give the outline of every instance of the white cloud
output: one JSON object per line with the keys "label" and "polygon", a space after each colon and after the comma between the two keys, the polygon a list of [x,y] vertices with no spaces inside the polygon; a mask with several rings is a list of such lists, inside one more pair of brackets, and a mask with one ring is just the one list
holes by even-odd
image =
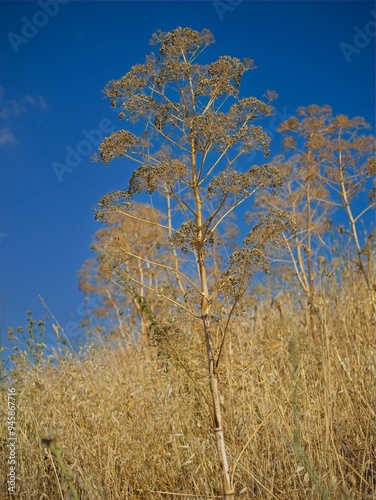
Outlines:
{"label": "white cloud", "polygon": [[36,101],[32,96],[28,95],[26,95],[25,100],[28,103],[32,105],[36,105]]}
{"label": "white cloud", "polygon": [[0,85],[0,118],[7,119],[21,114],[26,112],[32,107],[43,110],[44,111],[48,111],[49,107],[44,97],[40,95],[33,96],[29,94],[18,100],[14,99],[4,99],[4,88]]}
{"label": "white cloud", "polygon": [[10,99],[12,100],[7,100],[6,99],[5,104],[0,110],[0,117],[6,119],[4,118],[9,118],[9,117],[18,115],[26,111],[26,107],[21,104],[14,99]]}
{"label": "white cloud", "polygon": [[[14,124],[14,118],[29,112],[33,109],[37,110],[48,111],[49,107],[45,99],[42,95],[25,95],[19,99],[8,99],[3,95],[5,94],[4,87],[0,85],[0,118],[3,119],[8,126],[0,126],[0,147],[10,144],[16,144],[17,142],[15,135],[12,131]],[[10,129],[9,125],[13,125]]]}
{"label": "white cloud", "polygon": [[39,95],[35,97],[29,96],[31,95],[26,95],[25,100],[26,103],[33,105],[31,106],[36,106],[46,111],[49,109],[49,108],[43,96]]}
{"label": "white cloud", "polygon": [[0,146],[2,146],[8,144],[14,144],[17,142],[15,137],[13,133],[11,132],[9,128],[5,127],[0,127]]}

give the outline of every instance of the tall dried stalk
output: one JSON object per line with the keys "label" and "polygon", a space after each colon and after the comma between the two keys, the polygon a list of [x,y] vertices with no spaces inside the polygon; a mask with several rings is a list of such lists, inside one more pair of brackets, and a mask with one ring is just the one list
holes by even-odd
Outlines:
{"label": "tall dried stalk", "polygon": [[[128,190],[109,193],[100,200],[97,218],[108,224],[115,214],[138,223],[144,234],[156,229],[163,232],[162,245],[167,259],[148,258],[137,245],[123,245],[124,262],[117,266],[127,281],[156,294],[169,308],[171,315],[181,310],[200,321],[206,350],[207,372],[212,402],[212,423],[221,473],[224,499],[233,499],[234,490],[230,480],[221,409],[217,368],[223,352],[231,314],[249,287],[252,275],[269,267],[265,253],[268,247],[275,245],[281,232],[289,227],[290,219],[282,210],[273,210],[259,220],[244,239],[244,247],[231,255],[227,266],[223,265],[214,274],[210,273],[210,259],[214,259],[216,238],[222,234],[227,218],[245,201],[261,188],[273,190],[280,185],[279,171],[270,164],[247,166],[241,170],[234,169],[237,161],[254,149],[268,155],[269,136],[253,121],[272,114],[272,106],[252,97],[238,99],[238,91],[243,74],[254,66],[252,61],[223,56],[209,65],[196,64],[196,59],[214,40],[209,30],[198,31],[178,28],[170,33],[156,32],[151,41],[160,46],[159,54],[148,56],[145,63],[136,65],[122,78],[109,83],[105,90],[113,106],[121,106],[120,118],[143,123],[145,131],[138,135],[125,130],[118,131],[105,138],[99,148],[101,158],[106,164],[117,157],[124,157],[136,163],[138,167],[130,177]],[[141,193],[167,200],[167,224],[145,212],[141,214],[135,212],[132,200]],[[147,284],[125,263],[129,258],[151,266],[156,277],[163,271],[174,278],[175,287],[157,287],[157,281]],[[218,346],[214,342],[213,325],[218,319],[226,325]],[[193,271],[184,255],[197,264],[197,273]],[[232,312],[227,317],[221,312],[227,309]]]}

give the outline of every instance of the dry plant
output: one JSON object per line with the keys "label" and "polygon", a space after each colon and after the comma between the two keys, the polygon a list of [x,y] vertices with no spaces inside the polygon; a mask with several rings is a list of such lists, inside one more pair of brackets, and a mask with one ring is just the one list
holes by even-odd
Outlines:
{"label": "dry plant", "polygon": [[[254,308],[237,316],[219,375],[223,396],[220,403],[227,434],[228,451],[232,464],[229,472],[237,498],[252,499],[373,499],[376,481],[375,458],[375,327],[372,308],[365,289],[360,284],[362,277],[349,272],[338,283],[333,280],[318,301],[321,317],[323,345],[317,350],[311,343],[309,325],[305,326],[304,311],[296,312],[296,293],[283,293],[272,304],[267,296]],[[161,499],[198,499],[221,498],[223,494],[215,452],[216,442],[209,415],[210,393],[206,383],[206,370],[198,360],[198,353],[204,360],[205,348],[199,338],[199,322],[181,318],[184,328],[160,329],[155,342],[155,360],[147,360],[140,349],[129,345],[104,343],[91,346],[81,358],[58,354],[38,366],[22,367],[13,375],[17,396],[17,497],[21,500],[70,498],[70,485],[56,460],[42,445],[42,436],[53,431],[59,440],[61,459],[71,473],[70,478],[80,500]],[[0,489],[6,499],[7,459],[1,459]],[[1,435],[6,436],[5,404],[1,406]],[[6,441],[3,437],[0,452],[6,457]],[[9,381],[1,389],[6,392]]]}
{"label": "dry plant", "polygon": [[[257,122],[273,113],[270,103],[276,95],[268,90],[266,103],[254,97],[239,97],[239,89],[244,73],[254,68],[252,60],[223,56],[208,64],[197,64],[198,56],[215,41],[209,30],[196,31],[188,28],[177,28],[170,33],[158,32],[153,35],[151,43],[159,46],[158,54],[151,53],[143,64],[134,65],[122,78],[108,82],[105,92],[113,107],[119,107],[119,118],[132,127],[132,131],[120,130],[105,138],[99,147],[100,158],[106,164],[120,157],[137,167],[130,176],[128,190],[110,192],[100,200],[96,218],[107,225],[122,217],[126,224],[137,224],[140,232],[146,234],[163,230],[171,258],[167,262],[162,253],[146,251],[129,241],[121,247],[122,262],[113,266],[114,273],[120,272],[124,280],[141,289],[139,296],[147,290],[168,304],[164,309],[167,321],[152,326],[168,335],[169,320],[184,312],[202,329],[200,337],[205,345],[206,359],[197,358],[207,365],[207,378],[210,390],[212,427],[215,437],[224,499],[232,500],[234,496],[225,441],[225,425],[222,418],[219,370],[228,343],[231,319],[249,288],[252,278],[258,273],[268,271],[268,251],[277,246],[280,234],[291,229],[290,218],[286,211],[271,209],[260,217],[243,240],[243,246],[227,257],[222,253],[222,265],[217,273],[209,273],[214,262],[219,263],[217,241],[223,236],[228,218],[262,189],[275,193],[281,181],[278,169],[270,164],[240,166],[239,161],[257,151],[268,157],[270,139]],[[141,272],[146,263],[153,277],[161,276],[161,271],[174,276],[176,286],[169,289],[159,286],[159,279],[141,280]],[[140,212],[140,205],[135,205],[134,199],[150,196],[150,208]],[[162,203],[166,202],[166,222],[162,222],[153,207]],[[114,261],[113,252],[103,249],[105,259]],[[185,255],[191,264],[184,265]]]}
{"label": "dry plant", "polygon": [[[106,138],[99,148],[102,161],[107,164],[119,156],[137,164],[126,190],[109,193],[101,199],[96,217],[107,226],[96,235],[97,260],[87,263],[81,274],[81,288],[101,298],[96,316],[112,313],[118,327],[92,342],[79,357],[69,351],[69,345],[45,357],[45,321],[36,323],[29,313],[27,330],[17,329],[27,348],[14,352],[15,369],[8,379],[2,377],[2,394],[11,383],[17,391],[17,490],[19,499],[154,499],[158,498],[341,499],[375,498],[375,370],[374,257],[372,245],[361,246],[358,224],[376,200],[371,190],[370,204],[355,216],[352,201],[374,171],[374,139],[357,135],[367,125],[360,119],[332,116],[330,107],[299,108],[298,115],[281,125],[282,131],[304,137],[304,148],[285,166],[295,179],[284,188],[282,201],[258,216],[253,227],[229,256],[226,252],[226,222],[245,202],[264,189],[271,194],[259,199],[270,202],[281,184],[281,170],[272,164],[240,167],[239,159],[254,150],[268,155],[269,137],[254,121],[271,115],[272,106],[253,97],[238,98],[241,79],[254,63],[224,56],[209,65],[196,64],[197,56],[214,41],[211,32],[178,28],[170,33],[156,33],[151,40],[161,48],[120,79],[110,82],[105,90],[113,106],[120,106],[120,118],[134,124],[136,135],[123,129]],[[354,272],[352,260],[344,260],[334,273],[321,273],[314,265],[314,237],[321,238],[329,208],[329,190],[337,193],[350,225],[344,232],[354,244],[358,273]],[[291,217],[285,210],[293,199],[296,219],[300,231],[285,239],[302,290],[282,285],[272,275],[269,290],[255,289],[250,297],[250,283],[269,270],[271,252],[278,244],[280,235],[291,229]],[[1,461],[1,487],[6,492],[6,459]],[[5,406],[0,425],[6,437]],[[291,135],[285,143],[294,149],[297,143]],[[7,446],[3,438],[0,449],[6,458]],[[164,214],[155,208],[154,202],[166,207]],[[309,323],[306,308],[300,305],[308,297]],[[312,332],[322,341],[312,345]],[[139,196],[151,204],[133,202]],[[140,339],[132,328],[140,326]],[[315,325],[313,312],[321,319]]]}
{"label": "dry plant", "polygon": [[[364,236],[360,234],[365,215],[375,208],[376,188],[371,182],[376,172],[376,138],[368,132],[371,127],[362,117],[355,117],[351,119],[344,115],[334,115],[330,106],[310,106],[297,108],[296,115],[281,123],[279,130],[285,136],[282,143],[285,153],[274,160],[285,180],[279,196],[273,198],[266,193],[258,194],[258,205],[289,210],[293,216],[298,230],[292,235],[284,235],[284,239],[291,263],[288,270],[294,270],[296,277],[307,297],[311,329],[314,339],[317,343],[320,337],[315,330],[319,311],[316,306],[316,297],[319,293],[318,272],[318,262],[323,262],[327,257],[328,249],[333,246],[326,237],[333,228],[342,235],[341,241],[342,247],[347,250],[346,257],[356,265],[364,277],[364,284],[368,290],[370,299],[374,304],[376,314],[376,288],[375,275],[371,273],[372,254],[375,240],[374,230],[369,223]],[[337,211],[337,217],[333,218],[333,211]],[[342,257],[346,256],[342,250]]]}
{"label": "dry plant", "polygon": [[[307,220],[305,227],[308,236],[305,248],[307,255],[309,281],[313,282],[312,245],[309,235],[314,229],[321,226],[321,235],[328,226],[328,221],[322,221],[322,213],[331,209],[341,210],[342,214],[341,220],[342,224],[335,228],[344,236],[344,245],[353,249],[350,259],[357,265],[363,276],[376,312],[376,284],[371,272],[372,254],[375,235],[374,228],[368,227],[364,237],[361,237],[360,230],[365,214],[375,208],[375,186],[369,185],[376,173],[376,138],[371,134],[366,132],[372,128],[362,117],[349,118],[345,115],[333,115],[331,107],[327,105],[322,107],[312,105],[306,108],[299,107],[295,116],[280,125],[280,131],[286,135],[284,142],[286,149],[291,149],[293,156],[301,167],[308,165],[307,174],[302,186],[306,192]],[[308,294],[314,303],[315,290],[313,284]],[[316,181],[316,189],[309,196],[308,189]],[[304,276],[304,266],[299,266]],[[309,206],[313,201],[315,206]]]}

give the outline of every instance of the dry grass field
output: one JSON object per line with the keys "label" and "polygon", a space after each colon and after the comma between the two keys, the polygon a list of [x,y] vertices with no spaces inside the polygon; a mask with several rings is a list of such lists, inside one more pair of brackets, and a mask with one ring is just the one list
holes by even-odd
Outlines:
{"label": "dry grass field", "polygon": [[[59,354],[37,367],[20,367],[16,375],[17,433],[17,499],[34,500],[53,500],[73,498],[61,468],[51,450],[43,445],[42,437],[59,446],[63,462],[70,470],[78,498],[82,500],[165,499],[198,499],[221,498],[221,486],[214,440],[211,430],[209,398],[202,340],[192,325],[188,334],[162,339],[146,353],[135,347],[125,347],[115,342],[93,345],[82,358]],[[314,346],[305,324],[304,311],[294,313],[287,294],[277,305],[266,300],[259,305],[256,315],[246,314],[235,322],[222,367],[221,386],[225,428],[231,471],[237,498],[292,500],[328,498],[333,499],[355,500],[376,498],[375,413],[375,326],[370,303],[360,283],[345,279],[342,284],[320,299],[320,345]],[[9,380],[2,388],[1,433],[2,437],[1,498],[7,499],[6,396]]]}

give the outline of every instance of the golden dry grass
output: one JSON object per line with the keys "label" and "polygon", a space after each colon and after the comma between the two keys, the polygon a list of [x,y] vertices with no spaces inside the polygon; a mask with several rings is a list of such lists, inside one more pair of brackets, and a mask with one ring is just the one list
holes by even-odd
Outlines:
{"label": "golden dry grass", "polygon": [[[287,296],[278,307],[264,302],[253,320],[239,318],[221,368],[221,385],[226,436],[231,468],[238,498],[292,500],[322,498],[326,491],[331,499],[375,499],[376,470],[375,463],[375,326],[367,297],[359,290],[344,285],[331,296],[321,298],[321,346],[313,347],[302,312],[294,315]],[[79,498],[85,500],[220,498],[221,486],[207,403],[209,397],[205,375],[205,362],[201,368],[199,356],[204,354],[198,333],[184,339],[168,340],[153,349],[150,358],[136,349],[104,344],[90,349],[83,359],[60,358],[57,366],[33,367],[17,384],[17,498],[26,500],[70,498],[67,484],[50,452],[41,445],[41,437],[51,431],[56,432],[64,461],[72,471]],[[1,488],[6,499],[7,450],[2,439]],[[302,454],[298,454],[293,446],[298,430],[301,436]],[[0,423],[2,436],[7,436],[4,404]],[[295,386],[291,375],[296,362],[299,368]]]}

